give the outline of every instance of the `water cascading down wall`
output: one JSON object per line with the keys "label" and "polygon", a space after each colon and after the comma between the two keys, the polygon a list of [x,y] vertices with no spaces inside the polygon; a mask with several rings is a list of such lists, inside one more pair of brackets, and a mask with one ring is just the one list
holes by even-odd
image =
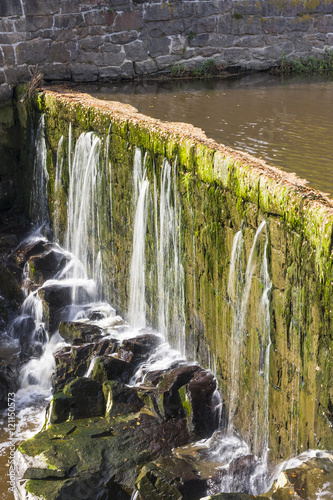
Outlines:
{"label": "water cascading down wall", "polygon": [[[333,280],[332,249],[333,208],[329,201],[290,177],[249,156],[243,155],[208,140],[200,130],[183,124],[168,124],[140,115],[131,106],[101,102],[90,97],[65,91],[46,90],[20,108],[21,123],[27,132],[26,155],[29,149],[29,122],[44,125],[47,165],[44,181],[47,185],[51,223],[57,239],[68,248],[79,245],[83,259],[102,289],[105,297],[136,326],[151,325],[163,332],[174,346],[216,373],[225,405],[223,424],[230,429],[237,429],[258,454],[275,459],[289,456],[309,448],[333,449],[332,286]],[[73,203],[81,204],[85,219],[90,221],[85,229],[86,241],[63,241],[68,220],[74,234],[80,222],[71,220],[70,211]],[[130,267],[139,283],[133,287],[142,291],[139,297],[131,295]],[[137,251],[133,261],[133,238]]]}

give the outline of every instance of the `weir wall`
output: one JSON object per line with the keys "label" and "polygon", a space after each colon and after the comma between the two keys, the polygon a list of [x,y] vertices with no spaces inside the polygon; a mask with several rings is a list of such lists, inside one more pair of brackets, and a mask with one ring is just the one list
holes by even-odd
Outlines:
{"label": "weir wall", "polygon": [[211,57],[222,67],[236,66],[248,70],[264,70],[280,63],[282,58],[322,56],[325,49],[333,47],[333,0],[171,0],[167,1],[113,0],[2,0],[0,7],[0,84],[28,80],[36,66],[43,73],[46,80],[70,80],[81,82],[122,78],[138,78],[171,71],[177,66],[183,68],[194,67]]}
{"label": "weir wall", "polygon": [[[144,159],[152,197],[160,198],[161,169],[165,158],[176,169],[177,177],[171,189],[177,194],[181,210],[179,227],[182,265],[184,270],[184,294],[187,356],[214,370],[218,378],[223,399],[227,404],[233,387],[234,423],[255,452],[260,451],[260,435],[265,424],[265,399],[268,393],[269,409],[270,458],[286,457],[309,448],[333,448],[332,328],[333,312],[332,295],[333,269],[332,265],[333,209],[332,203],[297,179],[252,157],[224,147],[206,138],[202,131],[189,125],[166,123],[140,115],[130,106],[99,101],[86,95],[63,90],[44,90],[33,102],[18,103],[22,129],[26,131],[26,143],[22,140],[23,151],[29,152],[30,123],[35,122],[41,112],[45,113],[45,132],[49,178],[48,187],[50,213],[53,224],[56,210],[60,243],[66,227],[66,202],[68,190],[68,156],[81,132],[93,131],[101,138],[103,144],[98,175],[100,189],[97,209],[101,223],[98,242],[92,239],[82,244],[98,246],[102,253],[104,296],[126,316],[129,297],[129,274],[132,250],[134,216],[133,199],[133,164],[135,152],[139,147]],[[247,264],[252,249],[253,266],[251,284],[241,336],[235,353],[235,312],[237,308],[237,292],[231,293],[228,285],[234,236],[241,230],[243,244],[236,273],[238,286],[244,289]],[[148,323],[157,327],[158,295],[155,285],[153,264],[156,241],[153,228],[154,206],[153,200],[147,222],[146,271],[146,297]],[[269,330],[271,343],[269,347],[261,307],[265,285],[263,275],[264,255],[266,251],[271,285],[269,293]],[[54,184],[59,141],[64,136],[61,156],[64,166],[56,196]],[[263,360],[269,352],[268,390],[263,371]],[[231,383],[237,366],[237,383]],[[73,144],[69,147],[69,124]],[[257,229],[265,219],[260,235]]]}

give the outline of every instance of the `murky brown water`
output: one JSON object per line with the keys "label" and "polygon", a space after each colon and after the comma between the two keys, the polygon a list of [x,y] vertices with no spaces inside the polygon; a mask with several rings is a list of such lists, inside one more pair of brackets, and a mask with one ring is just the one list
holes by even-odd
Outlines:
{"label": "murky brown water", "polygon": [[89,92],[96,97],[129,103],[145,114],[168,121],[181,121],[191,123],[203,129],[207,135],[224,144],[250,153],[265,160],[269,163],[307,179],[312,187],[328,193],[333,197],[333,79],[307,79],[283,78],[265,74],[260,74],[230,81],[182,82],[143,84],[138,85],[126,84],[89,88]]}

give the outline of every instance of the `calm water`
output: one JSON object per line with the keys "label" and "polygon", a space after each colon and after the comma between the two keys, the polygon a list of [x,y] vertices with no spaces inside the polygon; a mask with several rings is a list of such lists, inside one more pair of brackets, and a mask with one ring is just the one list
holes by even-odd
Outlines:
{"label": "calm water", "polygon": [[89,93],[96,97],[128,103],[136,107],[140,112],[163,120],[188,122],[203,129],[208,136],[224,144],[250,153],[265,160],[269,163],[307,179],[312,187],[333,195],[333,79],[307,79],[285,78],[264,74],[260,74],[235,80],[219,81],[182,82],[142,84],[138,85],[126,84],[88,88]]}

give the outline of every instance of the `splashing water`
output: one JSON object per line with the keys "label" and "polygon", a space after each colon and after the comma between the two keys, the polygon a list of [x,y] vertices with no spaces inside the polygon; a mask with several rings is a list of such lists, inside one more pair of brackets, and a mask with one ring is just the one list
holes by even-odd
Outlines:
{"label": "splashing water", "polygon": [[45,138],[45,122],[44,115],[42,115],[39,121],[36,137],[35,146],[35,155],[33,171],[33,175],[32,190],[30,202],[30,215],[33,222],[38,226],[47,223],[49,219],[47,192],[46,188],[49,177],[47,170],[46,162],[47,152]]}

